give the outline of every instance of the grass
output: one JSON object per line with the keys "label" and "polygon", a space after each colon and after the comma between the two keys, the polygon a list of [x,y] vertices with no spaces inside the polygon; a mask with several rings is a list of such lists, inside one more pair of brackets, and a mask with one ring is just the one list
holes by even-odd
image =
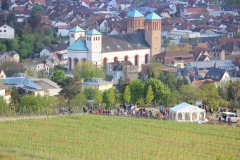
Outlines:
{"label": "grass", "polygon": [[195,123],[182,123],[171,121],[163,121],[148,119],[104,116],[86,115],[82,116],[64,116],[46,119],[39,119],[12,121],[0,122],[0,159],[80,159],[96,159],[100,160],[113,159],[129,159],[133,160],[137,159],[146,160],[154,159],[175,160],[184,160],[188,159],[195,160],[207,159],[212,160],[221,155],[229,157],[232,156],[236,159],[240,159],[240,128],[236,127],[213,125],[203,125]]}

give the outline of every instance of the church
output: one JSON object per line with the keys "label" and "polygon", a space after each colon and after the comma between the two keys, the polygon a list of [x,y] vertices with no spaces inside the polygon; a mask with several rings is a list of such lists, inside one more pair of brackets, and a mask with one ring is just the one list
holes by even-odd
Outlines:
{"label": "church", "polygon": [[68,48],[68,70],[73,70],[75,65],[79,62],[89,60],[87,61],[91,61],[99,66],[102,66],[110,62],[121,61],[130,61],[136,66],[138,66],[138,71],[142,70],[140,65],[149,63],[151,57],[161,52],[161,20],[162,18],[153,12],[146,16],[146,17],[142,14],[136,10],[134,10],[127,15],[128,20],[127,33],[119,35],[105,35],[99,32],[95,28],[87,32],[78,26],[72,28],[69,32],[70,41],[70,45]]}

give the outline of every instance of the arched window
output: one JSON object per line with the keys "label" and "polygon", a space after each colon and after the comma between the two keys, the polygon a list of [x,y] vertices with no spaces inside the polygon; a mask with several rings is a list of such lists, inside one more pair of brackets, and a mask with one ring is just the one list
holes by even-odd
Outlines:
{"label": "arched window", "polygon": [[103,60],[103,64],[106,65],[107,65],[107,60],[106,56]]}
{"label": "arched window", "polygon": [[118,57],[114,57],[114,62],[117,62],[118,61]]}
{"label": "arched window", "polygon": [[86,58],[82,58],[81,61],[82,62],[86,62]]}
{"label": "arched window", "polygon": [[124,57],[124,61],[128,61],[128,58],[130,57],[126,56]]}
{"label": "arched window", "polygon": [[199,120],[204,120],[204,113],[202,111],[199,115]]}
{"label": "arched window", "polygon": [[134,62],[135,62],[134,65],[138,66],[139,64],[139,56],[137,55],[135,55]]}
{"label": "arched window", "polygon": [[148,64],[149,62],[149,54],[146,54],[145,57],[145,64]]}
{"label": "arched window", "polygon": [[69,56],[68,61],[68,70],[72,70],[72,60]]}
{"label": "arched window", "polygon": [[178,113],[178,120],[182,120],[182,113]]}
{"label": "arched window", "polygon": [[197,120],[197,113],[193,112],[195,113],[192,113],[192,118],[193,120]]}
{"label": "arched window", "polygon": [[74,68],[76,66],[79,60],[77,59],[79,58],[74,58]]}
{"label": "arched window", "polygon": [[185,120],[190,120],[190,115],[187,111],[185,114]]}

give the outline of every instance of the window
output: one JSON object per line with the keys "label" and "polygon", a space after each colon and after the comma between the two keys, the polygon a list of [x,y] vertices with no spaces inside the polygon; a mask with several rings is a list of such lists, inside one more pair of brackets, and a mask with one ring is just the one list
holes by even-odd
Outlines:
{"label": "window", "polygon": [[146,54],[145,57],[145,64],[149,63],[149,54]]}
{"label": "window", "polygon": [[3,31],[6,32],[6,30]]}
{"label": "window", "polygon": [[74,34],[71,34],[71,37],[74,38]]}
{"label": "window", "polygon": [[1,30],[0,30],[1,33],[3,31]]}
{"label": "window", "polygon": [[118,61],[118,57],[114,57],[114,62],[117,62]]}
{"label": "window", "polygon": [[128,56],[125,56],[124,59],[124,61],[128,61]]}
{"label": "window", "polygon": [[137,55],[135,55],[134,62],[135,62],[134,65],[138,66],[139,64],[139,56]]}
{"label": "window", "polygon": [[6,26],[3,27],[6,28]]}

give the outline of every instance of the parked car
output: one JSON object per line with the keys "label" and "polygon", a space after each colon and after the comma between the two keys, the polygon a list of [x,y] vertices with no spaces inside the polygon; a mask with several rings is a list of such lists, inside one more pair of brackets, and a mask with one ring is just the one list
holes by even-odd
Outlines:
{"label": "parked car", "polygon": [[222,121],[223,121],[227,122],[229,115],[231,117],[231,121],[233,122],[237,122],[236,123],[240,121],[240,120],[239,116],[235,113],[231,112],[223,112],[221,113],[220,113],[222,117]]}

